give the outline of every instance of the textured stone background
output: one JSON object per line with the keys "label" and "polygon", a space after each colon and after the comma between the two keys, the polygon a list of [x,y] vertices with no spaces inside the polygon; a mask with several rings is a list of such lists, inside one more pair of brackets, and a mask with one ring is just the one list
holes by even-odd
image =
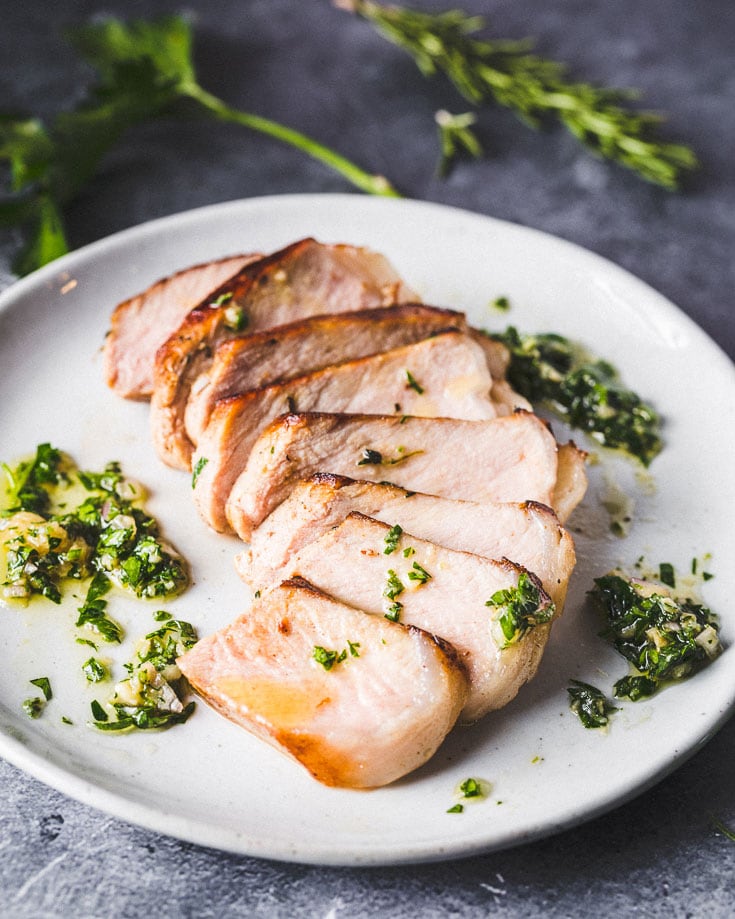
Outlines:
{"label": "textured stone background", "polygon": [[[105,13],[139,17],[186,9],[197,21],[197,66],[203,85],[233,104],[281,120],[317,137],[373,171],[385,173],[409,197],[445,202],[549,231],[586,246],[626,267],[676,302],[733,356],[735,347],[732,295],[735,277],[735,7],[730,0],[616,0],[529,0],[510,3],[464,0],[464,9],[489,16],[495,34],[513,38],[537,35],[541,52],[568,62],[578,77],[643,89],[647,105],[670,113],[670,135],[695,146],[703,165],[682,194],[670,194],[589,157],[561,130],[537,135],[504,110],[489,107],[479,122],[487,159],[459,165],[447,180],[437,179],[433,112],[442,106],[458,112],[467,107],[442,80],[424,81],[408,58],[325,0],[207,0],[139,2],[85,0],[2,2],[0,15],[0,109],[50,115],[79,96],[88,73],[61,41],[62,27]],[[735,726],[731,723],[685,766],[640,799],[555,838],[494,855],[442,865],[363,870],[290,866],[221,854],[140,830],[73,802],[0,761],[0,915],[11,917],[122,917],[148,915],[195,917],[296,916],[571,916],[730,917],[734,901],[735,844],[713,829],[713,815],[735,827]],[[169,121],[136,129],[119,144],[69,214],[70,240],[75,247],[148,219],[214,202],[268,193],[352,190],[331,172],[287,148],[238,128],[191,121]],[[9,281],[13,238],[0,235],[0,286]],[[415,1],[416,8],[441,9],[449,4]]]}

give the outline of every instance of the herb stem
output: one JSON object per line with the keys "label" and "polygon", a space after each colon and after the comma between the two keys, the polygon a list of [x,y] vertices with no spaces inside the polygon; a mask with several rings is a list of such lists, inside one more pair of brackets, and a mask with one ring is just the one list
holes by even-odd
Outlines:
{"label": "herb stem", "polygon": [[237,124],[266,135],[302,151],[340,174],[356,187],[369,194],[390,197],[401,197],[400,193],[393,187],[386,177],[368,173],[353,162],[332,149],[297,130],[265,117],[232,108],[218,98],[195,84],[181,86],[183,92],[221,120]]}

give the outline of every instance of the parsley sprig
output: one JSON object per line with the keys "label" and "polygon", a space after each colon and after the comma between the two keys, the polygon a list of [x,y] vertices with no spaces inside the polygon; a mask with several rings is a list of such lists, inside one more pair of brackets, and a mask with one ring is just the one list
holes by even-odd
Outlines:
{"label": "parsley sprig", "polygon": [[[559,122],[592,152],[632,170],[646,180],[674,190],[678,187],[682,173],[698,166],[696,155],[689,147],[660,140],[656,130],[662,120],[660,115],[632,108],[630,103],[638,94],[633,91],[599,87],[586,82],[570,81],[564,64],[534,55],[531,41],[482,40],[475,36],[485,25],[483,18],[452,10],[435,14],[379,4],[370,0],[335,0],[336,5],[366,19],[386,38],[409,53],[425,77],[443,72],[465,99],[477,106],[493,101],[512,109],[529,127],[538,128],[550,120]],[[460,132],[442,133],[444,166],[460,144],[474,156],[480,147],[466,118]]]}
{"label": "parsley sprig", "polygon": [[68,39],[85,61],[97,71],[98,79],[75,109],[60,113],[48,126],[36,118],[0,117],[0,159],[10,166],[9,196],[0,199],[0,225],[23,229],[26,242],[14,264],[14,271],[24,275],[69,251],[62,213],[96,172],[102,158],[131,126],[166,115],[193,112],[258,132],[297,149],[333,169],[362,191],[377,195],[398,196],[385,177],[368,173],[335,151],[304,134],[276,121],[231,107],[199,85],[192,59],[192,28],[182,16],[170,16],[156,20],[125,23],[113,18],[72,29]]}

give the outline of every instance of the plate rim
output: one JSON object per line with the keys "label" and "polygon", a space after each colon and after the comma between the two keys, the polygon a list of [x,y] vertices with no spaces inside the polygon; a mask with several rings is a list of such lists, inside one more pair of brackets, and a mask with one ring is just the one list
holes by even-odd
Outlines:
{"label": "plate rim", "polygon": [[[694,754],[730,719],[735,708],[735,682],[725,705],[687,749],[634,784],[623,795],[614,794],[591,809],[582,809],[555,823],[506,835],[492,842],[479,842],[473,837],[463,844],[452,839],[445,852],[420,842],[413,847],[359,853],[303,849],[295,841],[292,852],[253,837],[245,841],[247,848],[219,838],[213,827],[164,810],[154,810],[140,802],[97,785],[49,761],[22,743],[2,726],[0,730],[0,754],[23,771],[70,797],[128,822],[198,844],[230,852],[305,864],[336,865],[378,865],[416,863],[468,857],[541,839],[593,819],[634,798],[670,774]],[[685,327],[699,347],[704,346],[723,364],[718,371],[730,374],[735,389],[735,366],[723,348],[677,305],[628,270],[574,242],[537,229],[451,205],[408,199],[379,199],[350,194],[305,194],[263,196],[220,202],[149,220],[119,231],[76,250],[8,286],[0,295],[0,315],[21,297],[78,266],[133,242],[214,217],[275,204],[280,208],[305,207],[312,203],[340,208],[401,209],[450,212],[462,220],[477,220],[498,229],[536,237],[542,244],[562,249],[574,260],[583,259],[591,273],[597,270],[611,272],[642,292],[648,300]]]}

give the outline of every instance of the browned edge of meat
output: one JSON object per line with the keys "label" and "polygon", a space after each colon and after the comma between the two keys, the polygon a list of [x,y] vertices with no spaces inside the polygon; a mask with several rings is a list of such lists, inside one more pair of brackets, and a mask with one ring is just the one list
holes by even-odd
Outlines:
{"label": "browned edge of meat", "polygon": [[[465,669],[453,647],[425,632],[370,615],[338,601],[298,577],[285,582],[254,603],[252,609],[225,628],[203,639],[177,662],[190,683],[219,712],[305,766],[317,780],[331,786],[365,788],[387,785],[428,761],[452,727],[467,697],[468,683]],[[346,654],[326,669],[315,658],[316,649]]]}
{"label": "browned edge of meat", "polygon": [[296,242],[244,268],[188,313],[178,331],[161,346],[156,354],[151,417],[151,429],[156,450],[163,462],[175,468],[190,469],[193,446],[185,431],[184,414],[191,386],[196,378],[210,366],[213,353],[222,340],[266,328],[271,328],[308,315],[345,312],[417,299],[416,295],[404,286],[386,259],[378,253],[344,245],[323,245],[310,238]]}
{"label": "browned edge of meat", "polygon": [[401,304],[388,307],[335,314],[313,316],[280,326],[221,342],[214,353],[211,367],[197,378],[192,387],[185,414],[186,431],[193,444],[197,443],[218,400],[292,379],[337,364],[386,351],[452,328],[466,331],[464,314],[420,304]]}
{"label": "browned edge of meat", "polygon": [[203,298],[246,265],[262,257],[258,254],[228,257],[188,267],[159,280],[143,291],[119,304],[112,313],[109,331],[105,339],[103,351],[104,370],[107,383],[117,394],[124,398],[144,401],[150,399],[153,389],[153,378],[155,355],[158,349],[177,329],[189,311],[199,304]]}

